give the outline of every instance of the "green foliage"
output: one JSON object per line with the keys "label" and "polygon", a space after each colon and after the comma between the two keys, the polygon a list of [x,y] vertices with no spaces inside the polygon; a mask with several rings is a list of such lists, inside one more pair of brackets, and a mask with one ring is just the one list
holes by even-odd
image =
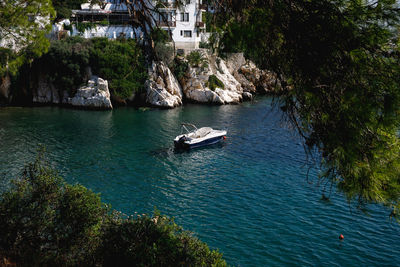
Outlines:
{"label": "green foliage", "polygon": [[100,251],[104,258],[104,266],[128,266],[133,263],[139,266],[226,266],[225,262],[217,251],[210,251],[208,246],[174,223],[172,219],[155,214],[153,218],[146,216],[132,217],[125,219],[118,217],[115,219],[108,221],[104,227],[104,232],[102,237],[103,241]]}
{"label": "green foliage", "polygon": [[224,89],[224,84],[214,75],[210,75],[208,81],[208,86],[210,90],[215,91],[216,88],[219,88]]}
{"label": "green foliage", "polygon": [[151,36],[152,40],[156,43],[160,43],[164,44],[170,41],[171,39],[171,38],[168,33],[168,32],[160,28],[153,28],[151,32]]}
{"label": "green foliage", "polygon": [[178,80],[181,80],[186,74],[189,68],[189,66],[188,62],[177,57],[176,56],[171,66],[171,68],[175,76]]}
{"label": "green foliage", "polygon": [[14,187],[0,196],[0,251],[2,256],[14,262],[19,266],[178,266],[227,266],[219,252],[210,250],[208,246],[175,224],[173,220],[156,213],[153,218],[148,216],[130,217],[126,218],[116,211],[110,212],[106,205],[101,202],[99,195],[94,193],[80,185],[68,185],[50,168],[43,162],[43,154],[39,154],[35,162],[26,167],[21,178],[14,181]]}
{"label": "green foliage", "polygon": [[[123,99],[129,98],[135,92],[141,91],[144,83],[147,78],[147,72],[142,51],[132,39],[128,41],[124,40],[111,41],[106,38],[100,38],[86,39],[79,37],[65,38],[67,39],[52,42],[49,52],[33,62],[30,66],[26,66],[30,73],[34,73],[42,75],[50,82],[61,92],[67,90],[70,95],[74,94],[76,89],[86,81],[88,75],[87,71],[90,66],[92,73],[100,77],[109,81],[109,88],[112,93]],[[29,76],[21,75],[17,75],[21,81],[16,81],[16,83],[29,83]]]}
{"label": "green foliage", "polygon": [[168,65],[171,65],[172,61],[173,62],[175,54],[174,52],[174,48],[172,46],[165,43],[160,42],[156,42],[155,45],[154,50],[156,58],[160,61],[162,61]]}
{"label": "green foliage", "polygon": [[0,222],[2,226],[0,230],[0,250],[2,254],[15,260],[19,265],[26,266],[52,265],[57,266],[75,265],[79,263],[92,264],[93,258],[88,256],[92,255],[99,242],[98,238],[99,228],[107,211],[99,196],[79,185],[74,186],[65,184],[55,172],[41,163],[41,155],[37,160],[26,167],[21,178],[15,181],[15,188],[3,194],[0,200]]}
{"label": "green foliage", "polygon": [[211,47],[211,45],[207,42],[202,42],[202,40],[199,44],[199,48],[210,49]]}
{"label": "green foliage", "polygon": [[[10,50],[6,52],[2,49],[0,61],[7,63],[0,65],[0,77],[7,73],[15,74],[20,66],[34,58],[41,56],[49,48],[49,42],[45,36],[51,29],[50,18],[54,16],[54,11],[50,0],[31,0],[28,5],[25,1],[3,1],[0,5],[0,38]],[[12,50],[12,56],[10,53]]]}
{"label": "green foliage", "polygon": [[208,67],[208,61],[206,57],[201,53],[198,51],[193,51],[186,57],[191,67],[200,67],[203,69]]}
{"label": "green foliage", "polygon": [[89,1],[85,0],[52,0],[53,5],[55,10],[56,10],[57,17],[56,18],[57,20],[65,18],[70,18],[71,14],[71,10],[75,9],[79,9],[81,8],[81,4]]}
{"label": "green foliage", "polygon": [[144,59],[141,49],[136,45],[135,41],[131,40],[111,41],[106,38],[95,38],[91,40],[93,45],[90,50],[90,64],[94,73],[105,79],[109,80],[109,89],[116,95],[123,99],[129,98],[134,92],[142,91],[147,75]]}
{"label": "green foliage", "polygon": [[64,22],[63,27],[63,29],[68,31],[72,32],[73,29],[72,24],[66,25]]}
{"label": "green foliage", "polygon": [[380,203],[391,207],[394,211],[391,215],[399,215],[400,203],[400,167],[398,130],[400,123],[400,71],[399,52],[396,29],[399,23],[400,13],[394,1],[389,0],[376,2],[341,0],[314,0],[276,1],[269,3],[261,1],[241,2],[240,7],[231,6],[234,18],[225,20],[226,24],[221,49],[226,52],[242,51],[260,66],[274,70],[280,77],[284,77],[282,95],[276,102],[282,109],[304,139],[309,152],[317,148],[322,157],[322,166],[321,181],[325,184],[335,183],[345,193],[349,201],[356,200],[362,205],[366,203]]}
{"label": "green foliage", "polygon": [[174,47],[167,43],[171,41],[171,37],[168,33],[168,32],[160,28],[153,28],[151,31],[151,39],[153,40],[154,44],[154,54],[157,60],[162,61],[168,65],[171,65],[175,55]]}
{"label": "green foliage", "polygon": [[98,23],[103,26],[107,26],[111,23],[106,19],[103,20]]}
{"label": "green foliage", "polygon": [[86,81],[84,79],[86,73],[86,69],[90,64],[90,53],[91,41],[78,37],[73,37],[58,41],[53,42],[49,50],[49,52],[39,59],[35,61],[32,66],[33,71],[37,72],[39,70],[44,69],[49,82],[53,83],[58,90],[66,90],[71,93],[74,93],[77,88]]}
{"label": "green foliage", "polygon": [[86,30],[89,30],[94,28],[98,25],[97,23],[87,22],[78,22],[80,23],[75,23],[76,28],[78,32],[83,34]]}

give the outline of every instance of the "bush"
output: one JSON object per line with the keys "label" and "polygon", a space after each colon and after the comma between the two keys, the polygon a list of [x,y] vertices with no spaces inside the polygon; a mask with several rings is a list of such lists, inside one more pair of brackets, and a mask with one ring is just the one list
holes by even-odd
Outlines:
{"label": "bush", "polygon": [[155,44],[155,54],[157,59],[164,62],[165,63],[169,66],[173,62],[174,58],[174,48],[171,46],[164,43],[158,42],[156,43]]}
{"label": "bush", "polygon": [[[61,92],[65,90],[72,96],[79,87],[86,82],[88,68],[91,67],[92,73],[101,77],[109,81],[109,88],[111,93],[118,96],[123,99],[129,98],[135,92],[141,91],[147,78],[147,72],[142,51],[133,40],[121,40],[113,41],[106,38],[94,38],[89,40],[79,37],[72,37],[61,40],[52,42],[49,52],[33,62],[32,65],[27,65],[20,69],[20,72],[26,69],[35,76],[43,76]],[[15,75],[18,76],[16,84],[30,84],[29,77],[25,75]]]}
{"label": "bush", "polygon": [[177,57],[174,60],[172,65],[171,68],[175,76],[178,80],[182,79],[185,75],[189,67],[189,65],[187,61],[182,60]]}
{"label": "bush", "polygon": [[164,44],[170,41],[171,41],[171,37],[168,33],[168,32],[162,29],[158,28],[153,28],[151,32],[151,36],[152,40],[156,43],[162,43]]}
{"label": "bush", "polygon": [[224,84],[214,75],[210,75],[208,81],[208,85],[209,89],[213,91],[217,88],[225,89],[224,88]]}
{"label": "bush", "polygon": [[101,224],[106,213],[106,209],[99,196],[79,185],[72,186],[67,184],[52,170],[41,163],[40,156],[36,161],[25,168],[21,179],[14,181],[15,187],[1,196],[0,203],[0,250],[3,255],[16,261],[18,265],[29,266],[49,265],[60,266],[82,264],[92,265],[94,250],[98,245],[98,235]]}
{"label": "bush", "polygon": [[146,216],[142,216],[135,218],[122,219],[119,217],[108,222],[104,227],[102,248],[99,250],[104,260],[103,265],[108,266],[129,266],[133,263],[138,266],[226,266],[225,262],[217,251],[210,251],[207,245],[191,235],[190,233],[182,230],[182,228],[176,225],[173,220],[156,214],[153,218]]}
{"label": "bush", "polygon": [[115,211],[111,213],[105,204],[100,201],[100,196],[80,185],[68,185],[51,169],[44,164],[41,153],[34,163],[28,165],[25,169],[21,178],[13,182],[15,186],[0,196],[0,255],[20,266],[173,266],[227,266],[219,252],[210,250],[208,246],[175,224],[173,220],[156,213],[154,217],[144,216],[133,218],[132,216],[127,218]]}
{"label": "bush", "polygon": [[86,30],[90,30],[96,28],[97,24],[98,25],[97,23],[87,22],[80,22],[78,23],[74,23],[74,25],[75,25],[78,32],[83,34]]}
{"label": "bush", "polygon": [[204,56],[198,51],[192,51],[188,56],[187,54],[187,59],[191,67],[200,67],[203,69],[208,67],[208,65],[207,58]]}
{"label": "bush", "polygon": [[82,3],[88,2],[85,0],[67,0],[69,1],[61,0],[52,0],[53,6],[56,11],[57,16],[56,19],[58,20],[64,18],[69,18],[71,15],[71,10],[76,9],[80,9]]}
{"label": "bush", "polygon": [[142,90],[147,77],[147,70],[145,66],[144,58],[141,49],[136,44],[135,40],[127,40],[111,41],[106,38],[95,38],[91,40],[93,44],[90,51],[90,62],[93,72],[103,78],[109,80],[109,89],[116,95],[123,99],[129,98],[134,93]]}
{"label": "bush", "polygon": [[60,90],[67,90],[71,95],[85,80],[86,69],[90,64],[90,53],[89,49],[91,45],[91,41],[78,37],[66,38],[68,39],[53,42],[50,47],[49,52],[33,62],[32,67],[32,72],[44,72],[48,80],[52,83]]}
{"label": "bush", "polygon": [[201,41],[199,44],[199,48],[210,49],[211,49],[211,45],[207,42],[205,42]]}

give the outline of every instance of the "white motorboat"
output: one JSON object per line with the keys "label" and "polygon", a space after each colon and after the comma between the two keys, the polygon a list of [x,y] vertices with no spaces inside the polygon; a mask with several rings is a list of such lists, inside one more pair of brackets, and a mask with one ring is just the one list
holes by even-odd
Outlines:
{"label": "white motorboat", "polygon": [[[188,149],[215,144],[225,139],[226,137],[227,131],[223,130],[215,130],[209,127],[203,127],[198,129],[195,125],[187,123],[182,123],[182,131],[186,131],[186,133],[181,134],[177,136],[174,140],[175,147],[178,148]],[[194,128],[190,132],[188,127]]]}

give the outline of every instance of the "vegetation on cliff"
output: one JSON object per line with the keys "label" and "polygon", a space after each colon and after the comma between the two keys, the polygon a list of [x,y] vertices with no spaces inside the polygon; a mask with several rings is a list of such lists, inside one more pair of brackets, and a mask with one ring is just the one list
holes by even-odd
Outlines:
{"label": "vegetation on cliff", "polygon": [[14,262],[19,266],[166,266],[225,266],[226,264],[219,252],[210,250],[207,245],[174,223],[173,219],[168,218],[157,213],[152,217],[146,215],[136,216],[126,216],[114,211],[100,200],[100,196],[80,185],[72,185],[65,183],[57,173],[46,165],[42,153],[33,163],[26,166],[21,177],[14,181],[14,187],[0,196],[0,256]]}
{"label": "vegetation on cliff", "polygon": [[36,59],[30,64],[23,67],[14,79],[15,88],[14,91],[20,90],[22,84],[29,84],[38,77],[43,77],[47,82],[52,84],[61,92],[65,90],[72,95],[78,88],[81,85],[87,81],[90,67],[91,72],[100,77],[109,81],[109,89],[112,94],[123,99],[129,98],[135,92],[141,91],[147,76],[143,54],[141,49],[134,40],[117,40],[113,41],[106,38],[100,38],[86,39],[79,37],[73,37],[52,42],[49,51],[41,57]]}

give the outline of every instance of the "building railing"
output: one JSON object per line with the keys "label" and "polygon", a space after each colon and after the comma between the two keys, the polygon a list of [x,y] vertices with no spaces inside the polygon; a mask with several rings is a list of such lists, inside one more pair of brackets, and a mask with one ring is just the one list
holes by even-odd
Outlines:
{"label": "building railing", "polygon": [[196,23],[196,27],[200,28],[204,28],[205,27],[205,23],[200,21],[197,21]]}
{"label": "building railing", "polygon": [[207,10],[207,4],[203,3],[202,4],[198,4],[198,9],[203,10]]}
{"label": "building railing", "polygon": [[157,21],[157,26],[162,27],[176,27],[176,21]]}

